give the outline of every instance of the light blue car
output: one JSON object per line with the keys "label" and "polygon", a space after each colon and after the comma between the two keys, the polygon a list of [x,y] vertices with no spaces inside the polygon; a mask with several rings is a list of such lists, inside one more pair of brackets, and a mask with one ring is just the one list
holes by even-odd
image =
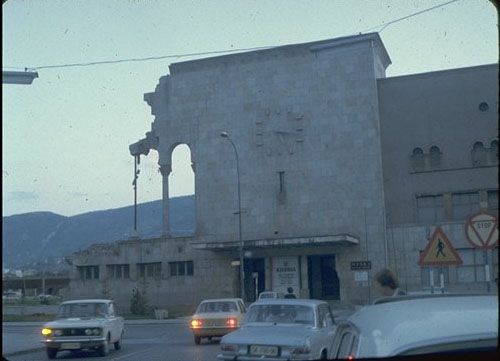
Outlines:
{"label": "light blue car", "polygon": [[217,357],[222,360],[316,360],[329,358],[336,328],[333,316],[328,303],[324,301],[304,299],[261,299],[249,307],[244,323],[240,329],[223,337],[220,344],[221,352]]}

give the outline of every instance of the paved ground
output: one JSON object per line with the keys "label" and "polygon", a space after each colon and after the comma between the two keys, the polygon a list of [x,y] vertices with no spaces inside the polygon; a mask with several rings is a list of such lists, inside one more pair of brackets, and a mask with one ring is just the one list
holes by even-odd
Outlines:
{"label": "paved ground", "polygon": [[[38,351],[43,349],[40,333],[41,328],[45,322],[2,322],[2,356],[16,355]],[[125,320],[125,325],[154,324],[166,324],[170,323],[179,324],[187,324],[189,321],[189,317],[182,317],[180,318],[161,320],[152,319],[146,320]],[[355,310],[337,310],[333,312],[336,322],[337,322],[348,317]]]}
{"label": "paved ground", "polygon": [[[41,341],[40,330],[45,322],[2,322],[2,355],[6,356],[30,352],[43,349],[43,346]],[[149,320],[126,320],[124,325],[137,324],[161,324],[176,323],[181,324],[183,323],[188,324],[189,317],[183,317],[174,319],[158,320],[153,319]],[[30,328],[30,332],[26,330]]]}

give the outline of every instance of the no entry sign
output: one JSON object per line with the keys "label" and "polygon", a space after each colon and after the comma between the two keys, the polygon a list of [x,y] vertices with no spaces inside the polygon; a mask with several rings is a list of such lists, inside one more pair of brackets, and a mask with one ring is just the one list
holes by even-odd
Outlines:
{"label": "no entry sign", "polygon": [[491,249],[498,246],[498,237],[499,233],[498,228],[498,216],[484,211],[471,215],[467,221],[465,229],[465,233],[468,240],[475,248],[482,249]]}

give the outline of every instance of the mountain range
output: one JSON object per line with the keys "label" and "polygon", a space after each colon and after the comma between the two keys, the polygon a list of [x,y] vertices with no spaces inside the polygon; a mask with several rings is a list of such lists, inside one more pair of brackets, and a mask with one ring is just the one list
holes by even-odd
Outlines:
{"label": "mountain range", "polygon": [[[132,232],[134,224],[134,206],[90,212],[68,217],[50,212],[34,212],[2,217],[2,255],[3,269],[33,269],[65,267],[64,257],[95,243],[112,242],[128,239]],[[192,234],[194,230],[194,196],[189,196],[170,198],[170,226],[171,234],[175,236],[187,236]],[[141,238],[152,238],[162,235],[162,200],[137,204],[137,230]]]}

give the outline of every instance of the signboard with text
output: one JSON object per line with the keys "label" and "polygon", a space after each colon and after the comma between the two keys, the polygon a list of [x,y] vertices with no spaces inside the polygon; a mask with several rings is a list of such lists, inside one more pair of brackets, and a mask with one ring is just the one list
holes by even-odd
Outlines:
{"label": "signboard with text", "polygon": [[296,296],[298,295],[299,291],[299,271],[298,256],[292,256],[288,257],[272,257],[273,277],[273,291],[282,292],[285,294],[287,293],[287,288],[292,287]]}
{"label": "signboard with text", "polygon": [[471,244],[476,248],[481,249],[491,249],[498,246],[498,238],[499,234],[498,225],[498,215],[483,211],[470,216],[466,223],[465,231],[466,237]]}
{"label": "signboard with text", "polygon": [[370,270],[371,268],[371,261],[352,261],[351,264],[351,270]]}

